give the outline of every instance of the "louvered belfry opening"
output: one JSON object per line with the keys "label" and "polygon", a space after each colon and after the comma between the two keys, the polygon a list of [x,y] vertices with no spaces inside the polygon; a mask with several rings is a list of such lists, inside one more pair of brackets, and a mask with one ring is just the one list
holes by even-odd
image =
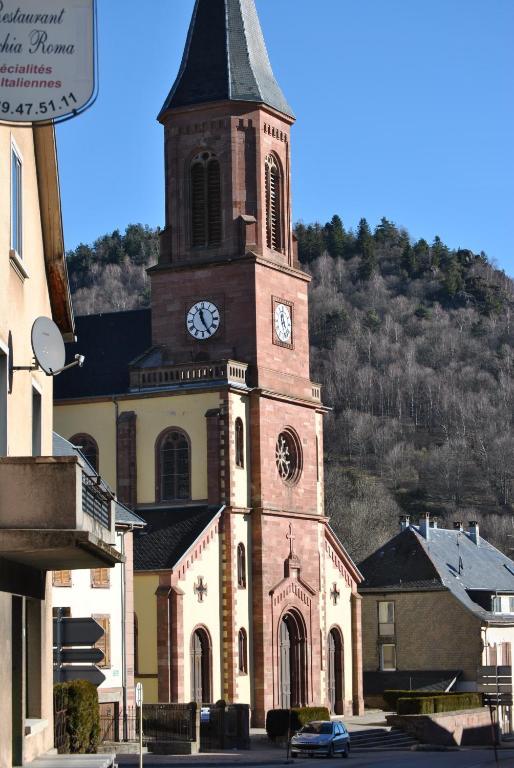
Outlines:
{"label": "louvered belfry opening", "polygon": [[267,246],[272,249],[278,251],[282,250],[281,203],[281,175],[275,155],[271,154],[266,157],[265,166],[266,208],[266,222]]}
{"label": "louvered belfry opening", "polygon": [[203,152],[194,158],[191,167],[191,207],[192,247],[210,247],[220,245],[222,240],[221,189],[221,177],[219,161],[213,153]]}

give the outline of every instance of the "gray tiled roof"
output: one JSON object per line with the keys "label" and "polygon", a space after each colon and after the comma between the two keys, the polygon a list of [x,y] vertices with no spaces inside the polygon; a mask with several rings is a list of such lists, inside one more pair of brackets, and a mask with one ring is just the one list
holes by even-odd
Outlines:
{"label": "gray tiled roof", "polygon": [[140,509],[139,514],[144,518],[147,525],[146,529],[135,536],[134,545],[134,571],[172,570],[196,540],[221,512],[217,507],[198,506],[200,507]]}
{"label": "gray tiled roof", "polygon": [[196,0],[195,6],[181,65],[177,78],[164,104],[159,117],[170,108],[184,107],[207,102],[230,100],[263,103],[289,116],[295,117],[273,74],[255,5],[254,0]]}
{"label": "gray tiled roof", "polygon": [[418,526],[409,526],[362,562],[359,567],[366,578],[359,588],[363,592],[383,589],[389,591],[403,591],[435,589],[447,589],[466,607],[482,619],[496,623],[514,624],[514,616],[495,614],[483,608],[471,598],[469,593],[489,593],[502,592],[514,594],[514,562],[480,536],[478,547],[469,532],[430,527],[428,541],[422,534]]}

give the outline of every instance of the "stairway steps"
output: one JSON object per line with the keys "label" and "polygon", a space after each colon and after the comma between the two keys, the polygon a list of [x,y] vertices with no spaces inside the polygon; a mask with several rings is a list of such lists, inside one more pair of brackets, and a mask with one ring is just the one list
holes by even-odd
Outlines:
{"label": "stairway steps", "polygon": [[356,751],[379,750],[407,750],[418,743],[413,737],[400,730],[394,729],[391,730],[378,728],[376,729],[370,729],[363,732],[355,732],[351,733],[351,749],[354,753]]}

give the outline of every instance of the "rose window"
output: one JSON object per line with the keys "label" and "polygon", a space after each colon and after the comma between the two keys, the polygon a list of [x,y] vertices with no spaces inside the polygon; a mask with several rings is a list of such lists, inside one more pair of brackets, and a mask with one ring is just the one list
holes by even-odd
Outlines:
{"label": "rose window", "polygon": [[298,437],[294,431],[288,428],[279,434],[276,445],[276,463],[278,472],[283,481],[287,483],[295,483],[300,477],[302,467],[301,454],[301,446]]}

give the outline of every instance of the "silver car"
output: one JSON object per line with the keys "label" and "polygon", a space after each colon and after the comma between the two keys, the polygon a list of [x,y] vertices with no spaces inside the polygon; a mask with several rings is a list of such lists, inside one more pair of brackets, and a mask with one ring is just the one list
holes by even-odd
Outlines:
{"label": "silver car", "polygon": [[295,757],[301,755],[312,757],[317,755],[329,757],[339,755],[348,758],[350,750],[350,736],[343,723],[339,721],[314,721],[303,726],[291,740],[291,755]]}

